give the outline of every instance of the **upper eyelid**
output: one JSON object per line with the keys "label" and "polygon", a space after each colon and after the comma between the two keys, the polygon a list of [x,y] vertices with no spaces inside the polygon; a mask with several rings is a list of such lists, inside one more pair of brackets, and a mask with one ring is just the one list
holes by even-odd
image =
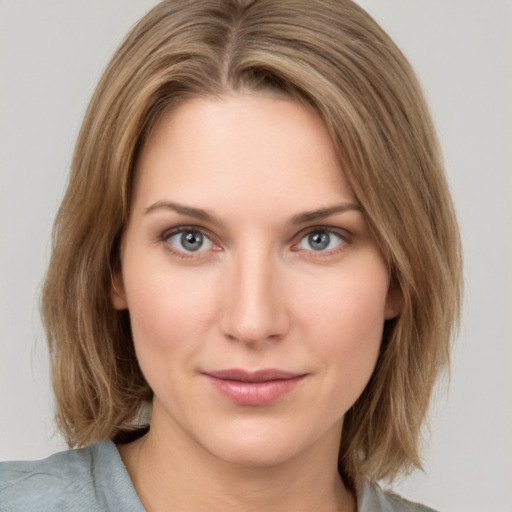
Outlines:
{"label": "upper eyelid", "polygon": [[211,231],[203,227],[198,226],[190,224],[192,225],[182,225],[171,228],[165,229],[162,233],[160,237],[166,239],[173,235],[184,232],[191,231],[196,231],[201,233],[210,239],[214,236]]}
{"label": "upper eyelid", "polygon": [[331,232],[339,236],[344,239],[349,239],[353,234],[348,230],[344,228],[333,226],[316,225],[314,226],[310,226],[302,230],[293,237],[297,239],[300,239],[309,234],[319,231],[324,231]]}

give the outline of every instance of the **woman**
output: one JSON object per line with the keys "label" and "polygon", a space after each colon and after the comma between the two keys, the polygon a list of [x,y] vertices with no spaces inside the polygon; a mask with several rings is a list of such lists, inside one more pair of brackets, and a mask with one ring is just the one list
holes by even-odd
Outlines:
{"label": "woman", "polygon": [[[59,454],[37,463],[9,463],[1,466],[1,510],[319,510],[332,511],[426,510],[380,490],[374,482],[420,466],[419,435],[437,375],[448,363],[450,333],[459,311],[461,268],[457,227],[430,118],[414,74],[396,46],[364,11],[349,1],[264,0],[162,1],[133,29],[108,66],[93,97],[78,140],[68,189],[55,223],[53,254],[43,293],[43,316],[50,346],[58,423],[70,446],[86,448]],[[153,405],[148,429],[142,417],[150,401]]]}

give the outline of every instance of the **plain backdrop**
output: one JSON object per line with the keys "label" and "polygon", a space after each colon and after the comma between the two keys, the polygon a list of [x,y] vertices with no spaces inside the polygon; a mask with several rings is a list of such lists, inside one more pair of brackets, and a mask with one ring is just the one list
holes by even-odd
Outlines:
{"label": "plain backdrop", "polygon": [[[417,472],[395,486],[401,493],[445,512],[503,512],[512,510],[512,71],[512,1],[503,0],[359,0],[390,34],[415,66],[427,94],[444,150],[448,176],[459,216],[465,251],[466,285],[463,322],[455,344],[451,384],[440,388],[431,415],[431,426],[425,445],[425,473]],[[65,447],[61,439],[54,435],[46,349],[38,313],[38,296],[49,254],[49,239],[53,218],[64,190],[73,146],[88,99],[110,55],[129,28],[156,1],[147,0],[0,0],[0,417],[0,459],[40,458]]]}

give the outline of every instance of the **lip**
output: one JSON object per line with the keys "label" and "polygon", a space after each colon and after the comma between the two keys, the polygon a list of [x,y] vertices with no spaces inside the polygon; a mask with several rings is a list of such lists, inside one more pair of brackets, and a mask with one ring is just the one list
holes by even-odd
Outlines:
{"label": "lip", "polygon": [[225,369],[221,370],[204,372],[202,373],[208,378],[215,389],[228,399],[238,405],[253,406],[262,406],[272,404],[292,391],[307,374],[293,373],[277,369],[265,369],[254,371],[249,371],[241,369]]}

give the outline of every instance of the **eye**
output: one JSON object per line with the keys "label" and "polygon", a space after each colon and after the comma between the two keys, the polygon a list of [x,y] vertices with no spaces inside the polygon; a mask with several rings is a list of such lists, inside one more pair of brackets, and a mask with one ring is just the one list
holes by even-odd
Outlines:
{"label": "eye", "polygon": [[196,229],[186,228],[181,229],[170,233],[165,236],[166,241],[173,246],[173,248],[181,252],[190,253],[207,251],[213,248],[213,242],[202,232]]}
{"label": "eye", "polygon": [[339,248],[344,242],[343,238],[338,234],[333,231],[326,229],[316,229],[311,231],[301,238],[296,247],[300,250],[305,250],[319,252],[325,252]]}

